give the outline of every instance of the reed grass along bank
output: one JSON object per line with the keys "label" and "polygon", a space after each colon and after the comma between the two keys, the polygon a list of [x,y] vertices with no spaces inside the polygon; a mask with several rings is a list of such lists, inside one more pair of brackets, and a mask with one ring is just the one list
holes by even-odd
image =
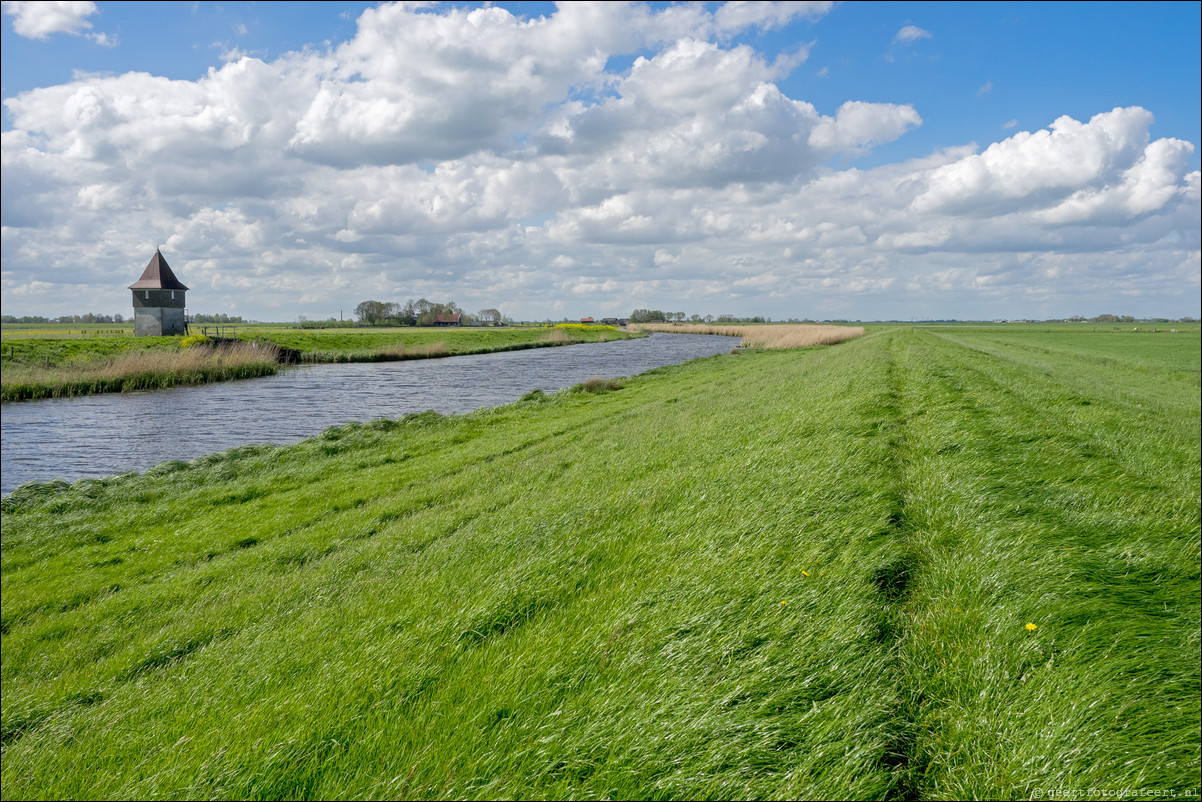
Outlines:
{"label": "reed grass along bank", "polygon": [[4,366],[0,392],[3,401],[20,401],[111,392],[127,392],[161,389],[177,386],[257,377],[274,374],[279,368],[279,348],[268,344],[235,343],[212,348],[198,342],[190,347],[169,346],[164,348],[120,351],[110,358],[47,366],[11,362]]}
{"label": "reed grass along bank", "polygon": [[865,335],[865,329],[860,326],[805,324],[730,325],[722,324],[677,324],[631,324],[630,329],[638,331],[654,331],[672,333],[723,335],[741,338],[741,347],[763,349],[787,349],[831,345]]}
{"label": "reed grass along bank", "polygon": [[122,336],[58,338],[7,333],[0,354],[4,370],[0,375],[0,401],[21,401],[109,392],[137,391],[269,375],[280,369],[281,352],[286,352],[288,360],[309,363],[383,362],[443,357],[607,341],[635,336],[608,326],[584,326],[567,324],[552,327],[433,329],[393,328],[345,328],[321,330],[266,325],[238,326],[238,340],[212,341],[200,334],[192,337],[142,337]]}

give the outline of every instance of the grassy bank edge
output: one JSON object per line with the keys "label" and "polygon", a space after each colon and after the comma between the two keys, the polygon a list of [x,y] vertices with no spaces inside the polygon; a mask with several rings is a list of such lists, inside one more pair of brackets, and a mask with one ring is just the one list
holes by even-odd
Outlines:
{"label": "grassy bank edge", "polygon": [[0,386],[0,401],[9,402],[80,396],[102,393],[147,391],[180,386],[258,377],[276,373],[280,366],[279,349],[273,346],[234,343],[213,347],[202,345],[132,350],[107,358],[44,368],[34,365],[10,364],[6,366]]}
{"label": "grassy bank edge", "polygon": [[[108,357],[46,368],[8,364],[0,384],[0,402],[30,401],[108,393],[148,391],[274,375],[284,366],[278,358],[279,351],[288,348],[269,337],[253,337],[267,347],[260,357],[241,359],[231,360],[229,348],[211,352],[213,358],[197,365],[194,349],[181,349],[175,345],[129,352],[116,358]],[[619,332],[611,327],[594,327],[593,336],[575,335],[561,328],[551,329],[536,341],[458,348],[448,345],[444,340],[407,346],[401,342],[371,350],[349,351],[326,350],[300,351],[298,361],[305,364],[373,363],[505,352],[642,337],[646,334]],[[252,346],[250,338],[240,341],[239,345]]]}

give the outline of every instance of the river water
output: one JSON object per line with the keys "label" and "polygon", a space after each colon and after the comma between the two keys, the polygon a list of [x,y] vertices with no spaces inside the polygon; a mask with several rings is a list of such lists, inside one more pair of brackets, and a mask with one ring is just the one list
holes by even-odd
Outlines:
{"label": "river water", "polygon": [[633,375],[658,367],[731,351],[738,339],[712,335],[654,334],[640,339],[414,361],[303,366],[270,377],[138,393],[101,395],[3,404],[0,414],[0,494],[7,494],[25,481],[76,480],[145,470],[167,459],[187,460],[249,443],[291,444],[346,422],[398,417],[414,412],[461,413],[512,402],[535,388],[551,392],[597,377],[610,378]]}

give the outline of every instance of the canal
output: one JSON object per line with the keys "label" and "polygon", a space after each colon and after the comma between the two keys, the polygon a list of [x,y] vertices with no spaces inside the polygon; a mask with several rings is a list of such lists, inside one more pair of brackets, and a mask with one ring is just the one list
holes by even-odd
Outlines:
{"label": "canal", "polygon": [[550,393],[593,377],[610,378],[635,375],[657,367],[731,351],[738,339],[711,335],[654,334],[640,339],[414,361],[302,366],[268,377],[139,393],[101,395],[4,404],[0,416],[0,493],[7,494],[24,482],[97,478],[132,471],[144,471],[165,460],[191,460],[210,453],[252,443],[291,444],[346,422],[398,417],[414,412],[462,413],[512,402],[536,388]]}

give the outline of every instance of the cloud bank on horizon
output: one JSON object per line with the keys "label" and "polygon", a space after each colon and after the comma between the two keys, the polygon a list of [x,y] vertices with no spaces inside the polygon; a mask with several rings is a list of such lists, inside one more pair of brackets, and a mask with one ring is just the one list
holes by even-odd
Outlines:
{"label": "cloud bank on horizon", "polygon": [[[68,82],[24,90],[4,100],[9,125],[2,135],[3,305],[9,315],[126,311],[126,290],[158,246],[190,288],[192,308],[270,320],[336,315],[363,300],[453,299],[466,309],[495,307],[520,320],[628,313],[634,308],[818,318],[1007,317],[1112,313],[1198,315],[1200,280],[1200,182],[1191,141],[1152,135],[1153,111],[1136,105],[1099,109],[1086,120],[1063,115],[1029,131],[1007,122],[1006,138],[983,147],[968,142],[893,162],[857,167],[854,162],[924,126],[916,105],[849,97],[827,112],[781,88],[806,61],[832,3],[622,4],[565,3],[546,15],[522,17],[504,8],[390,3],[363,10],[352,38],[264,59],[235,52],[195,81],[144,73],[77,74]],[[94,3],[4,3],[4,11],[19,36],[90,35],[103,45],[114,38],[93,31]],[[901,48],[938,41],[937,33],[906,23],[883,35],[882,70]],[[756,47],[759,37],[799,24],[811,36],[778,53]]]}

